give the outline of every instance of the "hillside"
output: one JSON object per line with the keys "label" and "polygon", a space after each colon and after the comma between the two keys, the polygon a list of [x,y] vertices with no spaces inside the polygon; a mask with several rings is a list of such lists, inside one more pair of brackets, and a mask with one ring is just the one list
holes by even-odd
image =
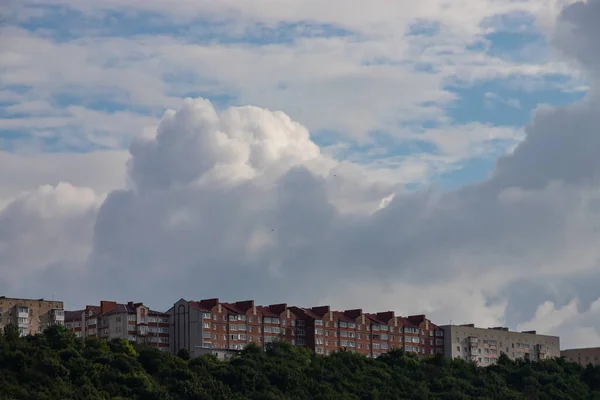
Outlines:
{"label": "hillside", "polygon": [[279,342],[264,352],[256,347],[249,346],[240,357],[228,362],[221,362],[210,356],[189,360],[146,347],[135,347],[124,341],[104,342],[93,339],[81,341],[60,327],[54,327],[39,335],[19,338],[10,328],[0,336],[0,400],[109,399],[117,400],[132,399],[148,400],[191,399],[491,399],[600,399],[600,367],[583,368],[575,364],[556,359],[539,362],[514,362],[502,357],[499,364],[485,369],[461,360],[449,360],[439,357],[420,360],[401,351],[393,351],[374,360],[348,352],[340,352],[327,357],[313,355],[307,350]]}

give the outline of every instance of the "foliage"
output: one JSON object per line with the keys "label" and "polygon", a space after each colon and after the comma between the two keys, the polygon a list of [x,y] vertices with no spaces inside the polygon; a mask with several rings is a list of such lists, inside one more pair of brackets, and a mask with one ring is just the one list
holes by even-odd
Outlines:
{"label": "foliage", "polygon": [[538,362],[516,361],[503,357],[497,365],[483,368],[462,360],[450,360],[439,356],[420,360],[415,356],[399,350],[393,350],[377,359],[370,359],[351,352],[341,351],[326,357],[312,354],[309,350],[286,343],[274,343],[263,350],[255,345],[248,346],[240,356],[228,361],[221,361],[209,354],[191,360],[187,351],[178,352],[178,356],[149,347],[133,346],[126,341],[118,340],[107,343],[94,339],[80,340],[57,325],[36,336],[19,337],[10,327],[0,337],[0,400],[42,400],[65,399],[84,400],[147,399],[151,400],[202,399],[423,399],[600,399],[600,367],[589,366],[585,368],[562,359],[551,359]]}

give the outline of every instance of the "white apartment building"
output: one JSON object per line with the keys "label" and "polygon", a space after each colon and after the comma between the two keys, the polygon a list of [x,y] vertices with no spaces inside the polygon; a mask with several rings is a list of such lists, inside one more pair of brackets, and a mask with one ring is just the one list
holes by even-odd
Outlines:
{"label": "white apartment building", "polygon": [[485,366],[495,364],[502,353],[506,354],[509,358],[514,360],[519,358],[528,359],[534,361],[552,357],[561,357],[559,336],[538,335],[535,331],[513,332],[504,327],[484,328],[478,328],[471,324],[466,325],[448,325],[439,327],[444,331],[444,353],[446,357],[454,359],[459,358],[476,363],[481,366]]}
{"label": "white apartment building", "polygon": [[78,337],[97,337],[105,340],[124,339],[134,342],[148,344],[163,350],[169,350],[169,315],[164,313],[152,310],[142,303],[129,302],[125,304],[121,304],[111,301],[101,301],[100,306],[87,306],[84,310],[70,311],[66,312],[65,323],[66,327]]}

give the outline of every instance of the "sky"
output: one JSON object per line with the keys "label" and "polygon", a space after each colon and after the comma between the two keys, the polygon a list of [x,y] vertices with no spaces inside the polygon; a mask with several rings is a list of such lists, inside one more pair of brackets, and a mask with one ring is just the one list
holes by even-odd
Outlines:
{"label": "sky", "polygon": [[262,304],[285,302],[305,307],[328,304],[337,309],[362,308],[369,312],[393,310],[402,315],[425,313],[437,324],[470,323],[560,335],[562,348],[600,346],[600,161],[599,108],[600,104],[600,26],[600,0],[430,0],[418,1],[279,0],[161,1],[12,0],[0,12],[0,172],[0,293],[7,296],[62,299],[67,310],[104,300],[140,301],[163,311],[182,297],[190,300],[217,297],[224,301],[253,299]]}

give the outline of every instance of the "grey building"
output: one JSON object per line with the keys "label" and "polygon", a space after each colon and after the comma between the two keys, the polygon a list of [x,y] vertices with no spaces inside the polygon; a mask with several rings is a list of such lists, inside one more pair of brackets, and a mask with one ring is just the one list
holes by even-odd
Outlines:
{"label": "grey building", "polygon": [[519,358],[528,359],[534,361],[552,357],[561,357],[559,337],[555,336],[540,335],[533,331],[516,332],[504,327],[484,328],[478,328],[471,324],[466,325],[448,325],[439,327],[444,331],[444,352],[445,356],[453,359],[458,358],[475,362],[479,365],[484,366],[495,364],[502,353],[506,354],[509,358],[514,360]]}
{"label": "grey building", "polygon": [[600,347],[595,347],[591,348],[579,348],[563,350],[561,352],[561,356],[570,361],[578,363],[583,366],[590,364],[597,366],[600,366]]}

